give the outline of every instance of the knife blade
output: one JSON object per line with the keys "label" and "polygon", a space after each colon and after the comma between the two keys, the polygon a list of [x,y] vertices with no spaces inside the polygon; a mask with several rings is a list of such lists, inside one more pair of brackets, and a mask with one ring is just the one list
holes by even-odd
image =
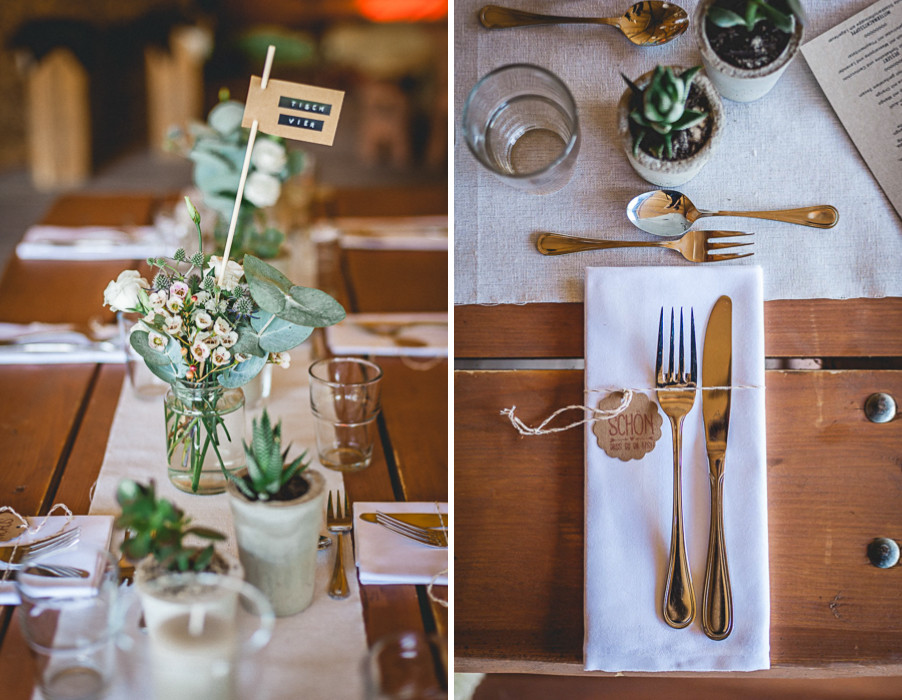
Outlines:
{"label": "knife blade", "polygon": [[[447,530],[450,523],[450,515],[442,514],[440,518],[437,513],[393,513],[387,513],[397,519],[409,524],[429,529],[442,529]],[[376,512],[367,512],[360,515],[360,518],[368,522],[377,523]]]}
{"label": "knife blade", "polygon": [[732,599],[723,528],[723,484],[730,414],[732,373],[732,300],[727,296],[721,296],[714,305],[707,324],[704,343],[702,370],[702,410],[704,422],[711,494],[710,527],[702,610],[702,627],[708,638],[721,641],[730,635],[732,627]]}

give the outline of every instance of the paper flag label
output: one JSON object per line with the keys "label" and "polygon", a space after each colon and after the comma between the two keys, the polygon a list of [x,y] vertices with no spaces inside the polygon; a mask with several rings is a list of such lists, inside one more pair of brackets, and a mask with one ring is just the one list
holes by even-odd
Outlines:
{"label": "paper flag label", "polygon": [[[598,441],[599,447],[607,454],[622,461],[638,460],[651,451],[662,434],[661,428],[663,420],[656,403],[643,393],[635,392],[625,411],[613,417],[595,422],[592,429]],[[610,411],[619,407],[623,395],[622,392],[614,392],[604,397],[598,404],[598,409]]]}
{"label": "paper flag label", "polygon": [[265,133],[290,139],[332,146],[345,92],[315,86],[270,79],[265,90],[261,88],[261,77],[252,76],[250,83],[242,125],[249,128],[254,120],[258,120],[258,129]]}

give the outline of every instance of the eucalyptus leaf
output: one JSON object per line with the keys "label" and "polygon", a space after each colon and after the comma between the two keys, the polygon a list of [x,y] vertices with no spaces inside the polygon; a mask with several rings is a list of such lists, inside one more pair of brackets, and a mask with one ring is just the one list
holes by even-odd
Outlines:
{"label": "eucalyptus leaf", "polygon": [[331,296],[320,290],[292,285],[291,281],[280,272],[271,266],[251,255],[246,255],[244,259],[244,269],[251,295],[262,309],[280,318],[300,326],[322,327],[335,324],[343,319],[346,315],[342,306]]}
{"label": "eucalyptus leaf", "polygon": [[267,357],[250,356],[246,361],[240,363],[226,371],[218,374],[219,384],[227,388],[237,388],[242,386],[251,380],[262,370],[266,363]]}
{"label": "eucalyptus leaf", "polygon": [[276,317],[268,313],[262,312],[251,319],[251,325],[257,333],[259,346],[267,352],[286,352],[298,346],[311,335],[314,329],[308,326],[298,325]]}

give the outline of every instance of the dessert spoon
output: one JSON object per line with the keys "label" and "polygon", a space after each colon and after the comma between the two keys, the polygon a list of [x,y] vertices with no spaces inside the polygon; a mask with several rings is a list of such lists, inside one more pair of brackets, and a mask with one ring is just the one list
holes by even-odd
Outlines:
{"label": "dessert spoon", "polygon": [[837,222],[839,217],[837,209],[829,205],[821,205],[792,209],[751,212],[752,211],[714,211],[700,210],[683,194],[674,190],[656,190],[641,194],[631,200],[627,206],[627,216],[634,225],[649,233],[661,236],[677,236],[685,233],[698,218],[713,216],[733,216],[773,220],[820,228],[832,228]]}
{"label": "dessert spoon", "polygon": [[607,18],[598,18],[546,15],[492,5],[484,6],[478,14],[481,24],[488,29],[499,29],[524,26],[579,23],[602,24],[618,28],[630,42],[640,46],[654,46],[666,43],[681,35],[689,27],[689,20],[686,11],[674,4],[657,0],[634,3],[621,17]]}

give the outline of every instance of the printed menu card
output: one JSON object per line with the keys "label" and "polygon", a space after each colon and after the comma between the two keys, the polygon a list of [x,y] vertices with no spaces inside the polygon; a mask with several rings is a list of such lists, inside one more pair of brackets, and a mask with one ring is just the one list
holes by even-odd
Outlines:
{"label": "printed menu card", "polygon": [[880,0],[863,11],[804,45],[801,50],[818,82],[860,153],[899,215],[902,216],[902,0]]}

